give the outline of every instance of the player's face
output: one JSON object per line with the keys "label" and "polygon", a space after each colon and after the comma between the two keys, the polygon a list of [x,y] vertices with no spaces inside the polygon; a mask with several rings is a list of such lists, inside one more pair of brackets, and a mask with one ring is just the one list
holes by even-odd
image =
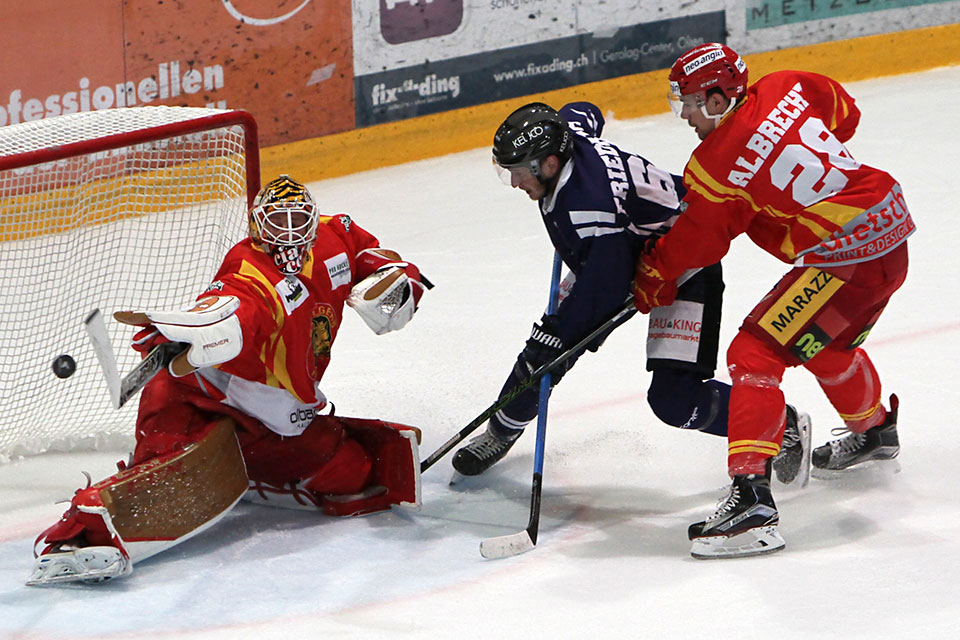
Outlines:
{"label": "player's face", "polygon": [[263,220],[263,237],[273,239],[279,244],[301,244],[309,232],[309,226],[311,222],[311,217],[309,212],[299,209],[278,209],[269,213]]}
{"label": "player's face", "polygon": [[702,92],[671,98],[671,105],[675,113],[682,119],[686,121],[690,127],[694,128],[700,140],[704,140],[717,126],[718,119],[710,116],[722,114],[726,106],[724,98],[715,92],[708,97]]}
{"label": "player's face", "polygon": [[497,169],[502,182],[512,187],[523,190],[531,200],[537,201],[546,196],[550,188],[551,180],[555,175],[557,162],[554,156],[548,156],[537,168],[544,181],[542,182],[534,172],[534,166],[526,165],[511,167],[502,167],[498,165]]}
{"label": "player's face", "polygon": [[514,188],[518,188],[524,191],[531,200],[539,200],[546,194],[546,186],[535,176],[529,168],[525,167],[511,169],[510,174],[510,186]]}

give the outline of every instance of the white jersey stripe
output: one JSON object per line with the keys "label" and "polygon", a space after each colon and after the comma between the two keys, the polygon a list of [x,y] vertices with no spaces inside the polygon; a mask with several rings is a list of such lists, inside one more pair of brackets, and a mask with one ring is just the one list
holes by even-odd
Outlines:
{"label": "white jersey stripe", "polygon": [[616,221],[616,214],[608,211],[583,211],[585,210],[575,211],[571,210],[569,214],[571,221],[574,225],[581,225],[591,223],[603,223],[614,224]]}
{"label": "white jersey stripe", "polygon": [[625,230],[621,227],[609,227],[590,226],[586,227],[580,227],[575,230],[580,238],[595,237],[622,232]]}

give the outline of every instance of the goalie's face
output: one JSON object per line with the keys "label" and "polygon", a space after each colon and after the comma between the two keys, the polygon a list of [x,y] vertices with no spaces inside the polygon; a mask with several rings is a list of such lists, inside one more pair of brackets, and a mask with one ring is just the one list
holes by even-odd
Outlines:
{"label": "goalie's face", "polygon": [[251,230],[254,241],[261,245],[272,258],[279,271],[285,275],[298,275],[302,270],[315,239],[318,220],[318,215],[313,204],[309,202],[295,202],[288,201],[257,205],[251,212]]}

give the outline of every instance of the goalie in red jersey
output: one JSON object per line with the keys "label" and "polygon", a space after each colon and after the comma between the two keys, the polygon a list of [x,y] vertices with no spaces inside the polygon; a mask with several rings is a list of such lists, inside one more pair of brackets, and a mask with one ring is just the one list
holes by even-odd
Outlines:
{"label": "goalie in red jersey", "polygon": [[676,61],[670,73],[671,107],[695,130],[702,142],[694,151],[684,171],[686,212],[637,264],[635,302],[641,312],[673,302],[676,278],[687,269],[715,263],[727,253],[731,240],[742,232],[779,260],[794,265],[748,315],[726,353],[733,385],[729,403],[728,471],[733,480],[731,492],[712,517],[689,527],[695,557],[741,556],[776,551],[785,545],[778,531],[778,512],[769,487],[770,460],[780,451],[788,413],[779,387],[786,367],[803,366],[812,373],[845,424],[847,434],[812,451],[812,464],[819,469],[839,470],[871,460],[890,460],[899,454],[896,395],[891,395],[889,409],[882,405],[880,378],[862,345],[892,295],[905,281],[908,263],[906,239],[915,229],[900,186],[887,172],[859,163],[843,145],[855,132],[861,114],[851,97],[837,81],[814,73],[787,70],[769,74],[748,87],[746,63],[726,45],[711,43],[689,50]]}
{"label": "goalie in red jersey", "polygon": [[191,346],[146,385],[140,399],[134,456],[116,475],[77,492],[64,516],[37,539],[42,548],[29,583],[94,582],[131,573],[134,564],[211,527],[242,498],[268,505],[320,510],[331,515],[357,515],[387,509],[394,505],[420,507],[418,429],[393,423],[335,416],[318,385],[329,362],[346,303],[378,334],[401,328],[412,318],[423,290],[418,269],[394,252],[379,248],[377,239],[343,214],[321,216],[305,186],[283,175],[263,187],[249,213],[249,237],[234,246],[225,257],[211,285],[191,308],[181,311],[119,312],[116,319],[144,327],[134,336],[134,348],[145,353],[162,341],[182,342]]}

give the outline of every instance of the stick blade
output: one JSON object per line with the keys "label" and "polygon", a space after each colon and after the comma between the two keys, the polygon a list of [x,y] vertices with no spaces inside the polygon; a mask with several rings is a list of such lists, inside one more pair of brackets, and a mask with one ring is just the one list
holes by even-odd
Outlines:
{"label": "stick blade", "polygon": [[526,529],[517,533],[485,539],[480,544],[480,550],[481,556],[487,559],[499,559],[519,555],[534,549],[536,544]]}
{"label": "stick blade", "polygon": [[120,393],[121,383],[114,354],[111,345],[103,317],[99,309],[95,309],[88,314],[84,322],[85,328],[92,347],[100,364],[111,399],[114,408],[119,408],[121,404],[120,399]]}

